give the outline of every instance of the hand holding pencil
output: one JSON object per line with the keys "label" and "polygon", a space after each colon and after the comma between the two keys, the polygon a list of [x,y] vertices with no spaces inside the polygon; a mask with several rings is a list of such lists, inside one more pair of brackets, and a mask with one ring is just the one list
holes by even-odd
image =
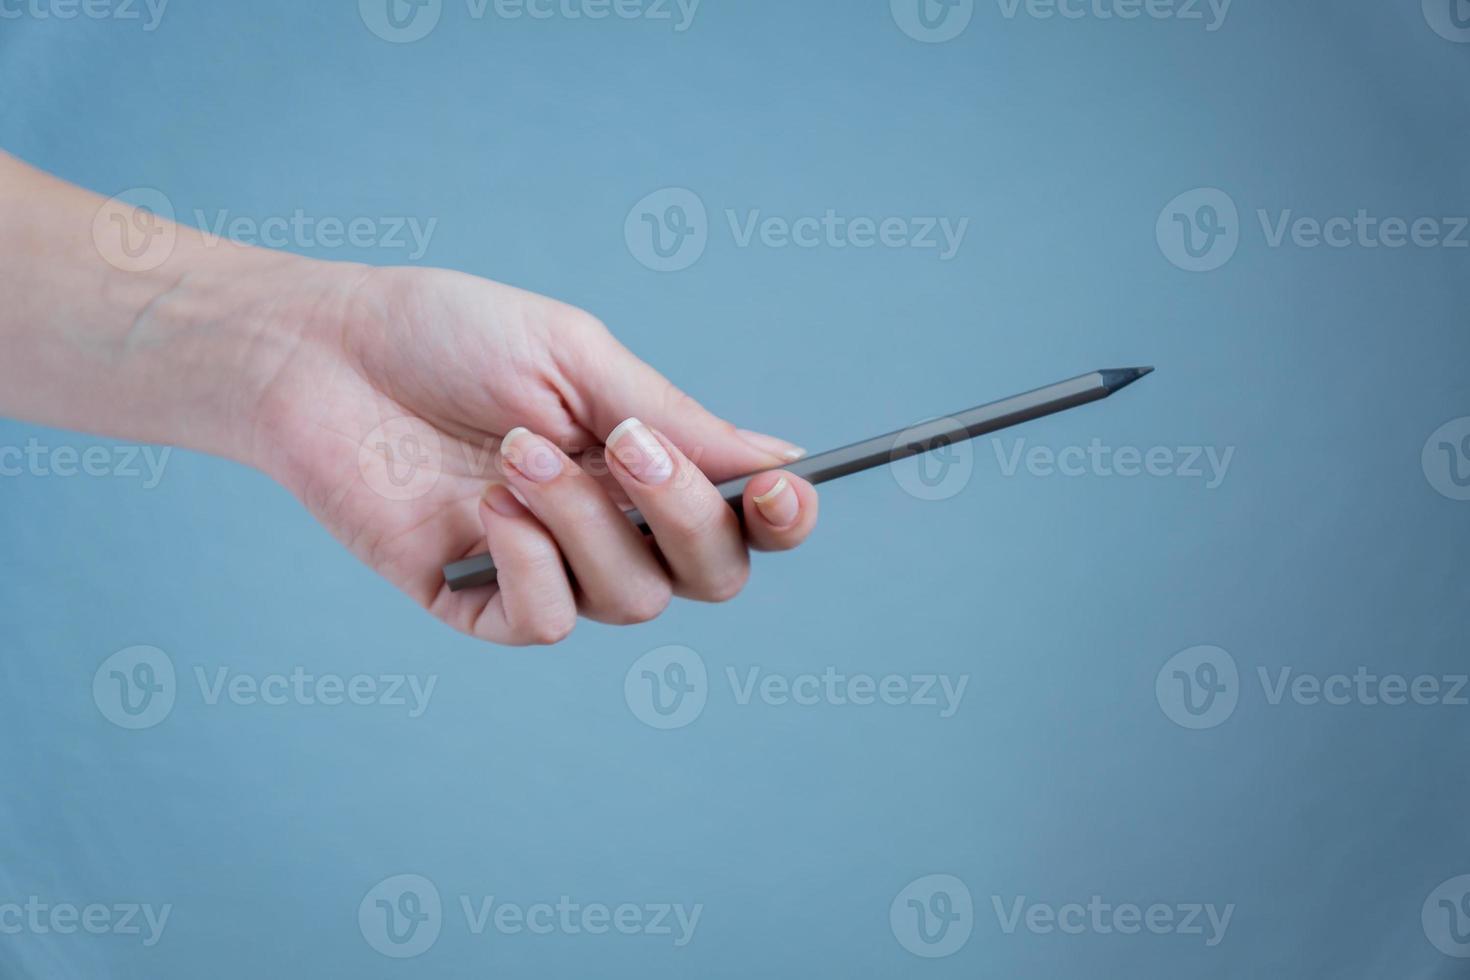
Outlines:
{"label": "hand holding pencil", "polygon": [[[713,415],[622,346],[588,313],[521,290],[455,272],[320,262],[230,243],[208,246],[198,232],[76,189],[0,154],[0,235],[14,238],[0,286],[20,301],[0,313],[0,336],[11,356],[0,360],[0,412],[50,424],[208,451],[255,466],[285,485],[353,552],[435,615],[465,633],[502,644],[553,643],[567,636],[580,616],[621,625],[657,617],[674,595],[716,603],[734,597],[748,580],[750,549],[785,551],[805,541],[818,519],[816,483],[1107,396],[1148,369],[1100,371],[962,413],[951,420],[883,436],[811,458],[783,439],[744,430]],[[415,426],[441,447],[442,469],[422,494],[386,494],[364,477],[364,458],[379,465],[370,434],[394,420]],[[164,232],[170,248],[154,263],[105,249],[97,236],[105,221]],[[496,480],[471,464],[493,446]]]}

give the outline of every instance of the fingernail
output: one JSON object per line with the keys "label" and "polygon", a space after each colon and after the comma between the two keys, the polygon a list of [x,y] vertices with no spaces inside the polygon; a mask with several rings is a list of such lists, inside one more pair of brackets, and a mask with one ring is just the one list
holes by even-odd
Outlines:
{"label": "fingernail", "polygon": [[781,439],[769,435],[741,429],[738,432],[742,439],[755,448],[785,461],[793,461],[807,455],[807,450]]}
{"label": "fingernail", "polygon": [[784,528],[794,523],[798,517],[800,505],[798,496],[786,477],[782,476],[766,493],[753,498],[753,502],[760,513],[769,523],[778,528]]}
{"label": "fingernail", "polygon": [[563,468],[561,455],[551,443],[523,427],[516,427],[506,434],[500,446],[501,457],[525,478],[537,483],[546,483],[561,474]]}
{"label": "fingernail", "polygon": [[669,479],[673,472],[673,461],[663,446],[649,429],[636,418],[629,418],[617,426],[608,437],[606,445],[620,462],[641,482],[648,485],[661,485]]}
{"label": "fingernail", "polygon": [[513,487],[501,484],[492,484],[487,490],[485,496],[486,503],[496,513],[506,517],[524,517],[528,512],[520,495]]}

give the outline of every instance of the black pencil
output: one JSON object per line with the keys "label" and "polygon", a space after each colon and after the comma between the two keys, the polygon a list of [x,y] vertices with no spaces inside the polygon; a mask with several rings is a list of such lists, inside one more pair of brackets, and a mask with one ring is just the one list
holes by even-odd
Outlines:
{"label": "black pencil", "polygon": [[[1153,367],[1131,367],[1096,371],[884,435],[811,456],[772,469],[782,469],[816,484],[979,436],[1104,398],[1151,372]],[[496,570],[491,556],[487,552],[445,565],[443,571],[452,592],[495,583]],[[718,484],[717,489],[725,500],[739,512],[745,486],[756,472]],[[636,509],[626,516],[647,534],[650,529]]]}

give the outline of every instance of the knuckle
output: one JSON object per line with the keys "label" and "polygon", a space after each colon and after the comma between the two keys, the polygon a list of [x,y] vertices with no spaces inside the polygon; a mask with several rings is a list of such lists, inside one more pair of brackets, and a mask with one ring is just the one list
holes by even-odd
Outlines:
{"label": "knuckle", "polygon": [[671,382],[667,382],[662,392],[661,400],[663,410],[672,417],[679,417],[692,411],[698,407],[696,401],[688,394]]}
{"label": "knuckle", "polygon": [[617,610],[618,622],[623,625],[634,625],[651,621],[661,615],[668,606],[672,598],[672,586],[665,581],[644,586],[626,596],[619,602]]}
{"label": "knuckle", "polygon": [[750,574],[749,562],[742,562],[737,565],[708,580],[699,591],[699,597],[705,601],[714,602],[726,602],[738,596],[748,582]]}
{"label": "knuckle", "polygon": [[603,492],[594,486],[583,486],[580,475],[576,480],[557,481],[560,485],[548,490],[543,488],[534,499],[543,522],[554,534],[558,541],[597,540],[602,534],[601,528],[610,521],[606,504],[597,498]]}
{"label": "knuckle", "polygon": [[599,318],[586,310],[570,305],[562,304],[556,310],[553,316],[553,323],[559,331],[571,335],[583,337],[607,333],[607,328]]}
{"label": "knuckle", "polygon": [[575,627],[575,616],[560,611],[536,617],[531,623],[516,631],[523,645],[532,646],[550,646],[565,640],[572,632]]}
{"label": "knuckle", "polygon": [[609,521],[608,507],[599,496],[602,492],[594,487],[589,487],[585,491],[567,495],[555,504],[562,524],[570,534],[583,535],[593,531]]}
{"label": "knuckle", "polygon": [[[708,413],[702,404],[696,399],[672,383],[665,380],[661,399],[663,414],[665,418],[684,418],[701,419],[707,417]],[[724,434],[732,434],[735,428],[733,424],[721,419],[710,419],[717,428],[727,430]]]}
{"label": "knuckle", "polygon": [[564,560],[559,549],[550,541],[527,547],[514,558],[515,566],[526,581],[536,583],[554,582],[562,573]]}
{"label": "knuckle", "polygon": [[686,494],[667,512],[664,522],[669,531],[682,538],[701,538],[735,522],[735,513],[714,494]]}

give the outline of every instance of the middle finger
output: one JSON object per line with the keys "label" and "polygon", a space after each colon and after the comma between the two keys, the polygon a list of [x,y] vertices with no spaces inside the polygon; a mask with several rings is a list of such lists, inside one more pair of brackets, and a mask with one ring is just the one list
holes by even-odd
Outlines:
{"label": "middle finger", "polygon": [[707,601],[726,601],[739,592],[749,576],[749,558],[739,519],[710,481],[674,444],[633,417],[618,425],[608,437],[608,466],[651,528],[659,548],[674,574],[676,591],[682,596]]}
{"label": "middle finger", "polygon": [[583,595],[582,610],[589,618],[615,623],[639,623],[654,618],[666,607],[673,591],[670,581],[646,540],[593,477],[546,439],[520,426],[505,435],[500,448],[507,483],[516,490],[540,522],[552,533]]}

